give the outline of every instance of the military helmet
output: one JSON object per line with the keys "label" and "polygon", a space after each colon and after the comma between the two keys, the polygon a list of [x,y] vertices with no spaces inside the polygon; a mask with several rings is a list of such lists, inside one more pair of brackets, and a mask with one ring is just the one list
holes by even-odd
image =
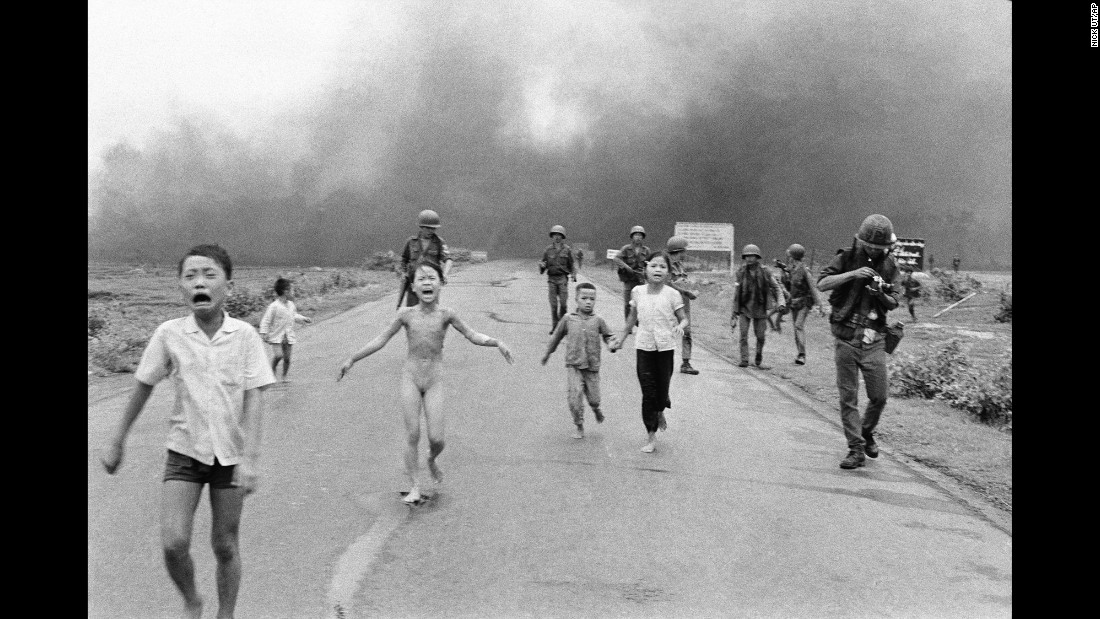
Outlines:
{"label": "military helmet", "polygon": [[688,240],[681,236],[671,236],[666,243],[666,250],[669,252],[673,252],[686,250],[688,246]]}
{"label": "military helmet", "polygon": [[433,210],[426,209],[421,211],[418,217],[418,226],[422,226],[436,228],[440,226],[440,216]]}
{"label": "military helmet", "polygon": [[560,225],[555,225],[550,229],[549,235],[551,236],[556,233],[561,234],[564,239],[566,235],[564,227]]}
{"label": "military helmet", "polygon": [[791,257],[795,259],[800,260],[804,257],[805,253],[805,248],[801,245],[796,243],[791,245],[787,250]]}
{"label": "military helmet", "polygon": [[644,227],[640,226],[635,226],[631,228],[630,233],[631,238],[636,233],[641,233],[645,239],[646,233]]}
{"label": "military helmet", "polygon": [[749,244],[744,247],[741,253],[742,258],[748,255],[754,255],[762,260],[762,257],[759,247],[753,244]]}
{"label": "military helmet", "polygon": [[881,249],[889,249],[896,240],[891,221],[885,216],[878,214],[874,214],[867,217],[862,223],[855,238],[874,248]]}

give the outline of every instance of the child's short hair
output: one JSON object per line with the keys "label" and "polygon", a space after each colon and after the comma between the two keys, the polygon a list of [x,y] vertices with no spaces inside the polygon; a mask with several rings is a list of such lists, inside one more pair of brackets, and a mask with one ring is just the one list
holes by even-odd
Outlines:
{"label": "child's short hair", "polygon": [[647,264],[656,258],[663,258],[665,261],[667,267],[671,268],[672,260],[670,254],[665,250],[663,249],[653,253],[647,257],[645,261]]}
{"label": "child's short hair", "polygon": [[282,295],[289,289],[291,285],[291,281],[282,277],[278,277],[274,285],[274,289],[277,295]]}
{"label": "child's short hair", "polygon": [[433,262],[427,261],[417,263],[415,271],[423,267],[430,267],[435,270],[440,278],[441,280],[443,277],[442,268],[437,264]]}
{"label": "child's short hair", "polygon": [[219,245],[215,244],[200,244],[191,248],[180,261],[178,267],[178,276],[182,276],[182,267],[187,258],[191,256],[202,256],[210,258],[216,262],[225,271],[227,280],[232,280],[232,262],[226,250]]}
{"label": "child's short hair", "polygon": [[579,294],[581,290],[588,289],[592,289],[590,290],[596,291],[596,286],[590,282],[582,282],[576,285],[576,292]]}

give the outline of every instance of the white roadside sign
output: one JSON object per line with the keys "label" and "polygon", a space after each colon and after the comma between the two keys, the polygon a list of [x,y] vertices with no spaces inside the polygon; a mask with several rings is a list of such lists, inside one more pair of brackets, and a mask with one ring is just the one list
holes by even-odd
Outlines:
{"label": "white roadside sign", "polygon": [[730,223],[686,222],[675,222],[674,234],[685,238],[688,243],[688,251],[712,251],[729,252],[730,273],[733,274],[736,259],[734,247],[734,226]]}
{"label": "white roadside sign", "polygon": [[607,260],[611,260],[617,257],[619,253],[619,250],[615,249],[608,249],[607,252],[606,258]]}
{"label": "white roadside sign", "polygon": [[731,223],[676,222],[674,234],[685,238],[688,242],[688,251],[713,251],[734,252],[734,227]]}

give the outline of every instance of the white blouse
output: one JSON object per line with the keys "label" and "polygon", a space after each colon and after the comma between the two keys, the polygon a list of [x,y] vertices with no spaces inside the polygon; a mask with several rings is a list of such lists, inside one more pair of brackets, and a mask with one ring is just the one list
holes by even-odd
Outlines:
{"label": "white blouse", "polygon": [[658,293],[651,293],[647,284],[637,286],[632,289],[630,305],[637,309],[638,323],[638,330],[635,336],[635,347],[640,350],[655,351],[673,350],[680,345],[680,338],[675,337],[673,329],[679,322],[674,312],[684,306],[681,293],[665,284]]}

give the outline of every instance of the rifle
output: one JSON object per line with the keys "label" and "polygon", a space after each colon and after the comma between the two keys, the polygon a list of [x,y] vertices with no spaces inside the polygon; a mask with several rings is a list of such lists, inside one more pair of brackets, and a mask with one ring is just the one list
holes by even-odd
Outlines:
{"label": "rifle", "polygon": [[407,274],[402,277],[403,281],[403,285],[400,293],[397,300],[397,304],[396,309],[400,309],[405,300],[408,291],[410,290],[411,284],[410,280]]}

